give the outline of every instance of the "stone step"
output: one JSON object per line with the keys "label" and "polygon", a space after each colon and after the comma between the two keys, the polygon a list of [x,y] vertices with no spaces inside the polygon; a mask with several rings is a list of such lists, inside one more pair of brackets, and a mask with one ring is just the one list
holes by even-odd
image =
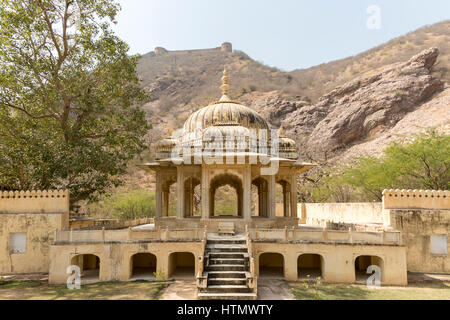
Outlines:
{"label": "stone step", "polygon": [[252,291],[250,288],[245,285],[215,285],[213,286],[209,286],[206,288],[206,292],[211,293],[251,293]]}
{"label": "stone step", "polygon": [[227,278],[239,278],[246,279],[246,274],[249,272],[243,271],[207,271],[207,273],[208,279]]}
{"label": "stone step", "polygon": [[243,258],[215,258],[211,259],[210,257],[209,261],[209,265],[215,265],[228,264],[241,265],[245,265],[245,259]]}
{"label": "stone step", "polygon": [[208,280],[208,286],[227,285],[242,285],[246,286],[247,284],[247,280],[244,278],[211,278],[209,279]]}
{"label": "stone step", "polygon": [[257,298],[257,294],[255,293],[213,293],[201,292],[203,293],[198,293],[198,299],[201,300],[256,300]]}
{"label": "stone step", "polygon": [[246,240],[234,239],[208,239],[207,242],[207,244],[241,244],[246,245]]}
{"label": "stone step", "polygon": [[248,249],[246,245],[238,244],[207,244],[206,247],[206,251],[215,253],[220,252],[240,252],[244,253],[248,252]]}
{"label": "stone step", "polygon": [[210,252],[209,254],[209,258],[211,259],[222,258],[248,258],[248,253],[238,252]]}
{"label": "stone step", "polygon": [[220,264],[216,265],[210,265],[206,268],[208,272],[209,271],[246,271],[244,265],[232,264]]}

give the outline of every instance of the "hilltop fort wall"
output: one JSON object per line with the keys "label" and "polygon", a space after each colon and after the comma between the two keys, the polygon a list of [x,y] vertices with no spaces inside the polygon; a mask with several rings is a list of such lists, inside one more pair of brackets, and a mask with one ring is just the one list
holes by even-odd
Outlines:
{"label": "hilltop fort wall", "polygon": [[233,48],[231,43],[229,42],[223,42],[220,47],[206,49],[202,49],[180,50],[170,50],[170,51],[165,48],[161,47],[156,47],[153,51],[148,54],[151,56],[160,56],[168,53],[175,54],[185,54],[195,52],[216,52],[218,51],[230,53],[233,52]]}

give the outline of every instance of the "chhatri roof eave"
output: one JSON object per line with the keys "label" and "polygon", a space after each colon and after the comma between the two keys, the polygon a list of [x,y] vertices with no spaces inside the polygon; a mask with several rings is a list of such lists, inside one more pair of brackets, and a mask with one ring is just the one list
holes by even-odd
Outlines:
{"label": "chhatri roof eave", "polygon": [[[307,167],[312,168],[318,166],[315,164],[297,161],[299,160],[277,157],[271,157],[267,154],[251,152],[220,152],[222,153],[213,156],[211,155],[211,159],[215,159],[221,156],[224,158],[233,156],[234,157],[256,157],[260,159],[263,158],[264,162],[267,162],[267,166],[271,162],[276,162],[287,163],[295,167]],[[200,154],[193,153],[189,156],[185,157],[175,157],[160,159],[155,163],[150,163],[138,165],[140,167],[161,167],[161,164],[171,162],[175,164],[184,162],[185,159],[197,157],[201,157],[203,161],[207,156]]]}
{"label": "chhatri roof eave", "polygon": [[167,162],[158,162],[160,161],[153,163],[148,163],[136,165],[137,167],[142,169],[148,172],[155,172],[162,169],[167,168],[175,168],[176,166],[171,163]]}
{"label": "chhatri roof eave", "polygon": [[149,172],[153,172],[156,168],[161,167],[161,164],[159,163],[147,163],[143,164],[139,164],[135,166]]}
{"label": "chhatri roof eave", "polygon": [[298,161],[293,164],[294,165],[292,166],[297,168],[297,174],[305,173],[306,172],[318,166],[319,165],[311,163]]}
{"label": "chhatri roof eave", "polygon": [[310,166],[314,167],[318,166],[317,164],[306,162],[298,161],[298,159],[295,163],[295,165],[300,166]]}
{"label": "chhatri roof eave", "polygon": [[[190,163],[185,163],[184,159],[180,157],[176,158],[170,158],[159,160],[157,162],[141,164],[136,166],[149,172],[155,172],[164,168],[174,168],[180,165],[200,166],[205,164],[202,160],[202,164],[197,164],[193,163],[192,158]],[[273,157],[265,164],[260,163],[251,165],[269,166],[276,161],[280,162],[281,166],[287,165],[295,170],[297,174],[300,174],[308,171],[318,166],[317,164],[282,158]],[[255,153],[247,153],[247,157],[249,154],[253,156],[257,155],[268,156],[264,155]],[[223,165],[227,165],[226,161],[224,161]],[[214,163],[210,165],[218,165]]]}

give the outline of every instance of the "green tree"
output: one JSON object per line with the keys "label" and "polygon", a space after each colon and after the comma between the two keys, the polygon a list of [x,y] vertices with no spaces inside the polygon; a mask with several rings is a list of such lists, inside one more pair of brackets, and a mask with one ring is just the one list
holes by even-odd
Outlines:
{"label": "green tree", "polygon": [[381,201],[383,189],[423,189],[450,190],[450,135],[439,134],[432,129],[423,134],[418,134],[405,138],[399,142],[393,143],[387,147],[381,157],[362,157],[344,165],[339,166],[319,168],[303,176],[301,185],[299,188],[300,202],[345,202],[368,201]]}
{"label": "green tree", "polygon": [[450,135],[439,134],[434,130],[429,130],[427,133],[414,135],[400,142],[394,143],[385,149],[383,156],[379,158],[371,157],[360,158],[357,162],[346,166],[343,172],[342,178],[344,183],[351,185],[355,189],[363,193],[366,198],[370,198],[381,200],[383,189],[389,188],[410,189],[423,189],[446,190],[450,190]]}
{"label": "green tree", "polygon": [[72,201],[94,198],[112,186],[117,186],[121,183],[120,174],[124,173],[128,162],[145,148],[145,135],[149,129],[144,112],[140,107],[148,97],[141,87],[136,71],[138,56],[129,56],[127,44],[114,35],[110,28],[119,9],[118,4],[112,0],[0,0],[0,188],[11,189],[33,189],[70,188]]}
{"label": "green tree", "polygon": [[155,193],[144,190],[129,190],[131,191],[119,192],[102,196],[100,201],[96,203],[92,203],[89,207],[89,215],[99,218],[117,218],[123,220],[131,220],[155,216]]}

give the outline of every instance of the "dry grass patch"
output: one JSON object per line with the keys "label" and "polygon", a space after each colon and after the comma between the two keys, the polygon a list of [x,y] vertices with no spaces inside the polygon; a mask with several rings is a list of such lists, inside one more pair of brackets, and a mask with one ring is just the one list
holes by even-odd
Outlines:
{"label": "dry grass patch", "polygon": [[157,300],[168,285],[168,283],[142,281],[124,282],[107,282],[82,285],[80,290],[71,290],[67,289],[66,285],[50,285],[46,282],[42,281],[11,281],[9,282],[0,282],[0,300]]}
{"label": "dry grass patch", "polygon": [[444,282],[436,281],[434,282],[427,282],[415,283],[405,287],[398,287],[388,286],[375,289],[371,289],[364,285],[360,284],[333,284],[323,283],[317,287],[317,292],[311,285],[307,290],[303,283],[290,283],[290,287],[297,300],[385,300],[450,300],[450,282]]}

